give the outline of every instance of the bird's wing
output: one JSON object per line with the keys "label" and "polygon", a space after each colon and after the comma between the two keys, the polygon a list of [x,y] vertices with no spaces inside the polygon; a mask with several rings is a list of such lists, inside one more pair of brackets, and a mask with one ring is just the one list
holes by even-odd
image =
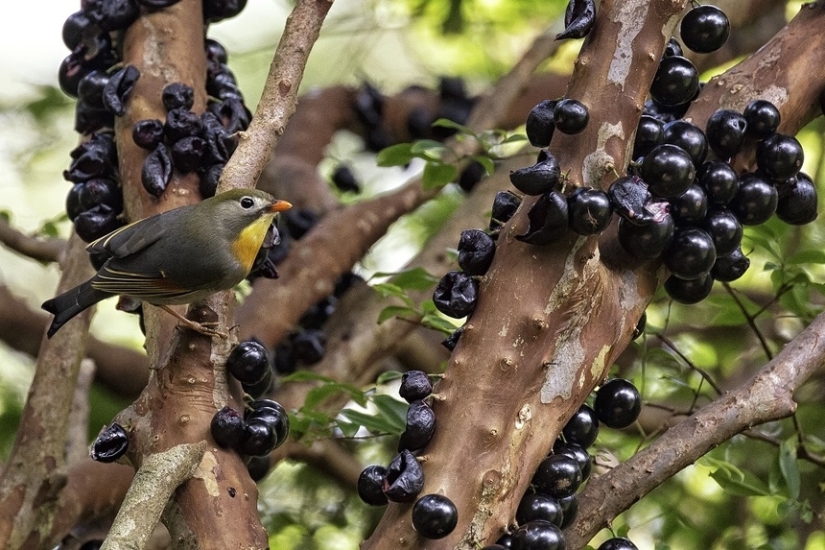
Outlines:
{"label": "bird's wing", "polygon": [[117,295],[125,295],[155,303],[185,303],[189,295],[193,293],[192,289],[184,288],[172,281],[162,273],[149,273],[126,269],[118,269],[107,262],[90,282],[93,289]]}
{"label": "bird's wing", "polygon": [[90,254],[97,253],[104,253],[110,256],[121,258],[128,256],[145,249],[152,244],[158,241],[168,230],[170,218],[168,214],[175,210],[158,214],[132,223],[118,229],[94,241],[87,246],[87,250]]}

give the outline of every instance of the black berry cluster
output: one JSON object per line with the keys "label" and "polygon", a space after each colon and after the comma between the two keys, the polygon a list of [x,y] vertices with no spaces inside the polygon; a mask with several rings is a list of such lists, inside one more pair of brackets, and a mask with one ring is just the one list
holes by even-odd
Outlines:
{"label": "black berry cluster", "polygon": [[212,437],[219,446],[233,449],[241,455],[255,457],[262,457],[266,456],[285,441],[289,432],[289,416],[280,404],[270,399],[258,399],[250,403],[245,410],[243,417],[236,411],[230,407],[223,407],[213,417],[210,428]]}
{"label": "black berry cluster", "polygon": [[226,366],[227,371],[242,384],[244,391],[252,397],[257,398],[266,394],[271,390],[274,380],[274,371],[269,353],[263,344],[253,339],[238,344],[231,351],[227,359]]}
{"label": "black berry cluster", "polygon": [[[379,465],[371,465],[364,469],[359,477],[357,488],[360,497],[367,505],[382,506],[390,502],[413,502],[423,488],[424,478],[423,471],[413,453],[423,448],[430,441],[435,429],[435,415],[425,399],[429,397],[433,388],[429,377],[422,371],[412,370],[403,374],[399,395],[409,403],[405,430],[400,437],[397,455],[386,469]],[[437,494],[429,494],[417,499],[412,512],[412,523],[417,532],[425,538],[436,539],[446,536],[456,527],[458,516],[456,507],[447,497]]]}
{"label": "black berry cluster", "polygon": [[433,300],[436,308],[445,315],[455,318],[462,318],[468,316],[474,309],[478,295],[478,278],[484,275],[491,265],[495,252],[495,241],[487,232],[476,229],[462,231],[458,246],[458,263],[462,270],[448,272],[439,282],[433,294]]}

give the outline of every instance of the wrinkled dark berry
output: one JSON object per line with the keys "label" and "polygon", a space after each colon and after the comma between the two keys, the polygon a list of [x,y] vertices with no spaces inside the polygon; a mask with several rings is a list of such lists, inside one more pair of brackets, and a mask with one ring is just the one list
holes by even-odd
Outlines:
{"label": "wrinkled dark berry", "polygon": [[389,502],[382,489],[384,480],[386,475],[386,468],[379,465],[370,465],[365,468],[359,476],[357,483],[357,492],[362,501],[368,505],[373,506],[384,506]]}
{"label": "wrinkled dark berry", "polygon": [[418,499],[413,507],[412,514],[412,523],[415,530],[423,537],[430,539],[439,539],[445,537],[455,529],[458,518],[457,509],[451,500],[441,494],[428,494]]}
{"label": "wrinkled dark berry", "polygon": [[541,494],[533,494],[527,493],[521,500],[515,515],[516,521],[520,524],[524,524],[531,521],[539,519],[547,521],[557,526],[561,524],[563,513],[561,508],[557,500],[549,496]]}
{"label": "wrinkled dark berry", "polygon": [[242,99],[242,94],[237,84],[237,80],[231,70],[226,65],[220,65],[217,70],[210,73],[207,82],[207,91],[208,95],[219,100],[224,100],[229,98]]}
{"label": "wrinkled dark berry", "polygon": [[214,23],[229,18],[234,17],[242,11],[246,4],[246,0],[204,0],[203,6],[204,20],[208,23]]}
{"label": "wrinkled dark berry", "polygon": [[647,184],[638,177],[628,176],[617,179],[612,183],[608,190],[608,196],[612,206],[616,213],[629,222],[637,225],[650,223],[653,215],[644,207],[652,200]]}
{"label": "wrinkled dark berry", "polygon": [[472,191],[476,184],[484,178],[487,174],[485,166],[476,161],[470,161],[467,165],[461,172],[457,182],[459,187],[466,192]]}
{"label": "wrinkled dark berry", "polygon": [[663,143],[674,145],[684,150],[691,158],[695,167],[700,167],[706,158],[708,149],[708,139],[704,133],[700,128],[689,122],[681,120],[678,120],[665,124],[664,129]]}
{"label": "wrinkled dark berry", "polygon": [[343,192],[359,193],[361,189],[359,184],[355,176],[349,166],[342,164],[336,168],[331,177],[332,182],[336,188]]}
{"label": "wrinkled dark berry", "polygon": [[454,331],[446,338],[442,341],[442,345],[452,353],[457,345],[460,338],[464,331],[464,327],[460,327]]}
{"label": "wrinkled dark berry", "polygon": [[556,40],[572,38],[582,38],[588,34],[592,28],[595,21],[595,0],[569,0],[568,6],[565,13],[565,27],[564,31],[556,35]]}
{"label": "wrinkled dark berry", "polygon": [[90,453],[90,457],[96,461],[107,463],[115,461],[126,453],[129,444],[128,435],[123,427],[117,423],[113,423],[100,433],[93,444]]}
{"label": "wrinkled dark berry", "polygon": [[589,121],[589,113],[587,107],[579,101],[572,99],[562,99],[555,105],[554,112],[554,124],[556,129],[566,134],[577,134],[584,130]]}
{"label": "wrinkled dark berry", "polygon": [[694,183],[685,192],[669,201],[670,205],[669,210],[677,225],[690,225],[697,224],[702,221],[707,213],[708,207],[708,202],[706,193],[700,186]]}
{"label": "wrinkled dark berry", "polygon": [[418,370],[406,371],[402,376],[401,383],[399,390],[399,395],[409,403],[421,400],[429,396],[432,392],[433,386],[428,376],[425,372]]}
{"label": "wrinkled dark berry", "polygon": [[565,547],[564,539],[561,530],[556,526],[550,522],[538,519],[531,521],[520,526],[514,534],[515,546],[518,550],[563,550]]}
{"label": "wrinkled dark berry", "polygon": [[669,144],[663,144],[653,149],[644,159],[641,169],[641,176],[653,194],[665,198],[675,197],[685,192],[690,186],[695,176],[695,169],[690,155],[679,147]]}
{"label": "wrinkled dark berry", "polygon": [[743,228],[736,216],[726,209],[719,209],[709,212],[703,221],[701,226],[712,238],[716,252],[717,258],[730,254],[740,246],[743,234]]}
{"label": "wrinkled dark berry", "polygon": [[605,192],[589,187],[581,187],[576,189],[567,197],[569,224],[570,228],[575,232],[582,235],[593,235],[601,232],[609,225],[613,211],[609,197]]}
{"label": "wrinkled dark berry", "polygon": [[203,127],[200,116],[193,112],[182,108],[168,110],[166,121],[164,127],[164,133],[166,138],[170,143],[174,143],[179,140],[185,137],[196,136],[200,134]]}
{"label": "wrinkled dark berry", "polygon": [[75,117],[74,130],[80,134],[89,134],[100,131],[105,128],[110,128],[114,127],[114,116],[107,108],[96,108],[91,106],[84,102],[78,102],[75,111]]}
{"label": "wrinkled dark berry", "polygon": [[526,122],[526,134],[531,144],[536,147],[547,147],[550,143],[555,129],[554,120],[554,112],[556,101],[552,100],[544,100],[535,106],[528,115]]}
{"label": "wrinkled dark berry", "polygon": [[74,220],[75,232],[86,242],[91,242],[107,234],[124,225],[122,221],[118,219],[119,213],[106,204],[101,204],[89,210],[81,212]]}
{"label": "wrinkled dark berry", "polygon": [[495,252],[495,243],[491,237],[481,230],[471,229],[462,232],[458,246],[458,263],[465,273],[472,275],[484,275],[491,265]]}
{"label": "wrinkled dark berry", "polygon": [[618,537],[614,537],[605,541],[599,546],[597,550],[638,550],[637,546],[635,545],[629,540],[625,538]]}
{"label": "wrinkled dark berry", "polygon": [[96,136],[74,149],[71,154],[73,160],[68,169],[63,175],[66,180],[75,183],[84,182],[96,178],[108,178],[113,179],[117,174],[116,166],[117,161],[111,140]]}
{"label": "wrinkled dark berry", "polygon": [[619,240],[624,249],[634,257],[638,259],[654,259],[660,256],[671,242],[675,226],[672,216],[668,212],[658,220],[642,226],[633,225],[623,218],[619,221]]}
{"label": "wrinkled dark berry", "polygon": [[141,180],[145,190],[152,195],[159,198],[163,193],[171,180],[173,172],[173,165],[171,157],[168,150],[165,145],[161,143],[148,155],[144,161],[141,174]]}
{"label": "wrinkled dark berry", "polygon": [[238,380],[243,383],[249,384],[253,384],[261,380],[270,368],[269,355],[265,347],[260,343],[253,340],[249,340],[240,343],[232,349],[227,359],[226,366],[227,370]]}
{"label": "wrinkled dark berry", "polygon": [[404,450],[394,458],[387,469],[386,475],[383,481],[383,491],[388,500],[395,502],[413,502],[423,488],[424,482],[424,475],[420,465],[410,451]]}
{"label": "wrinkled dark berry", "polygon": [[237,137],[229,133],[215,114],[207,111],[201,115],[202,128],[201,137],[206,141],[207,149],[204,160],[209,164],[225,164],[233,153],[237,145]]}
{"label": "wrinkled dark berry", "polygon": [[598,389],[594,403],[594,409],[600,421],[611,428],[620,429],[625,428],[633,424],[638,417],[641,410],[641,397],[637,389],[630,381],[618,377],[607,381]]}
{"label": "wrinkled dark berry", "polygon": [[764,100],[754,100],[747,105],[743,112],[747,125],[746,130],[747,134],[758,139],[764,139],[776,132],[781,121],[781,115],[777,108],[771,102]]}
{"label": "wrinkled dark berry", "polygon": [[266,477],[270,468],[270,461],[268,456],[262,457],[250,457],[247,463],[247,469],[251,479],[256,482],[260,481]]}
{"label": "wrinkled dark berry", "polygon": [[132,132],[132,137],[135,144],[142,148],[149,150],[154,150],[163,139],[164,133],[163,123],[159,120],[155,119],[144,119],[136,122]]}
{"label": "wrinkled dark berry", "polygon": [[110,76],[103,91],[103,101],[105,108],[117,116],[123,116],[126,111],[126,103],[140,75],[140,71],[134,65],[127,65]]}
{"label": "wrinkled dark berry", "polygon": [[750,260],[743,253],[740,248],[738,248],[726,256],[718,258],[714,266],[711,271],[712,278],[723,282],[731,282],[740,278],[746,272],[750,265]]}
{"label": "wrinkled dark berry", "polygon": [[276,435],[269,423],[262,419],[250,419],[244,422],[243,430],[235,448],[240,454],[250,456],[264,456],[270,453],[276,446]]}
{"label": "wrinkled dark berry", "polygon": [[804,152],[800,143],[795,137],[782,134],[774,134],[762,140],[757,145],[756,156],[757,166],[772,178],[777,181],[785,180],[796,175],[802,167],[804,160]]}
{"label": "wrinkled dark berry", "polygon": [[727,17],[721,9],[711,5],[696,6],[686,13],[680,24],[680,35],[685,45],[694,52],[701,53],[711,53],[722,47],[727,40],[730,32],[730,24]]}
{"label": "wrinkled dark berry", "polygon": [[174,82],[165,86],[162,92],[162,101],[165,108],[168,111],[179,108],[186,110],[192,109],[194,102],[194,89],[186,84],[178,82]]}
{"label": "wrinkled dark berry", "polygon": [[716,255],[713,239],[706,231],[695,227],[677,228],[671,242],[663,256],[665,266],[669,269],[672,274],[682,279],[689,280],[696,279],[709,272],[715,263]]}
{"label": "wrinkled dark berry", "polygon": [[138,3],[142,5],[151,10],[162,9],[170,6],[175,4],[181,0],[137,0]]}
{"label": "wrinkled dark berry", "polygon": [[399,452],[405,449],[412,451],[416,451],[426,446],[434,434],[435,426],[435,414],[427,403],[419,400],[411,402],[408,409],[406,417],[406,427],[399,440],[398,449]]}
{"label": "wrinkled dark berry", "polygon": [[562,238],[567,232],[569,224],[569,215],[566,197],[555,190],[542,195],[530,209],[528,213],[529,224],[526,232],[521,235],[517,235],[516,239],[526,243],[540,246],[552,244]]}
{"label": "wrinkled dark berry", "polygon": [[778,202],[778,192],[774,185],[759,174],[753,173],[743,174],[740,180],[740,185],[737,193],[727,206],[734,213],[743,225],[758,225],[767,221],[775,212]]}
{"label": "wrinkled dark berry", "polygon": [[743,115],[733,110],[719,109],[710,116],[706,124],[706,135],[711,149],[721,158],[729,158],[735,156],[741,149],[747,129],[747,122]]}
{"label": "wrinkled dark berry", "polygon": [[490,231],[499,229],[504,224],[514,215],[521,202],[521,198],[509,191],[499,191],[496,195],[492,206],[490,227]]}
{"label": "wrinkled dark berry", "polygon": [[323,331],[316,329],[307,329],[297,334],[291,339],[294,357],[299,362],[306,365],[311,365],[317,363],[322,360],[326,350],[326,336]]}
{"label": "wrinkled dark berry", "polygon": [[469,275],[456,271],[451,271],[444,275],[434,290],[433,299],[436,308],[445,315],[458,319],[465,317],[471,313],[475,306],[478,296],[478,283]]}
{"label": "wrinkled dark berry", "polygon": [[590,447],[594,442],[598,434],[599,424],[598,419],[592,408],[583,403],[575,414],[571,418],[564,427],[562,431],[565,439],[568,443],[575,443],[580,445],[584,448]]}
{"label": "wrinkled dark berry", "polygon": [[724,206],[735,196],[739,188],[739,177],[733,168],[725,162],[714,160],[704,163],[699,169],[697,173],[697,179],[699,184],[705,191],[710,205]]}
{"label": "wrinkled dark berry", "polygon": [[135,21],[139,15],[139,8],[135,0],[85,0],[83,10],[90,20],[106,32],[125,29]]}
{"label": "wrinkled dark berry", "polygon": [[655,147],[663,143],[664,139],[664,125],[662,121],[648,115],[642,115],[639,122],[636,133],[631,159],[637,159],[646,155]]}
{"label": "wrinkled dark berry", "polygon": [[779,197],[776,212],[777,217],[786,223],[794,225],[803,225],[813,221],[817,218],[818,199],[816,187],[810,177],[801,173],[778,186]]}
{"label": "wrinkled dark berry", "polygon": [[230,407],[226,406],[215,413],[210,424],[210,432],[212,437],[219,446],[226,448],[232,448],[238,443],[243,432],[243,428],[244,422],[239,413]]}
{"label": "wrinkled dark berry", "polygon": [[714,279],[710,274],[704,274],[699,277],[694,279],[688,280],[681,279],[675,276],[670,276],[665,282],[664,287],[669,297],[678,302],[685,304],[694,304],[706,298],[711,292]]}
{"label": "wrinkled dark berry", "polygon": [[252,115],[246,107],[241,99],[233,97],[229,97],[218,103],[213,102],[209,104],[208,109],[217,116],[229,133],[233,134],[247,129],[250,123]]}
{"label": "wrinkled dark berry", "polygon": [[673,56],[662,59],[652,82],[650,92],[653,99],[665,106],[676,106],[684,104],[692,100],[699,88],[699,74],[692,62],[681,56]]}
{"label": "wrinkled dark berry", "polygon": [[202,158],[206,152],[206,144],[204,140],[197,136],[185,137],[175,142],[171,149],[171,155],[174,166],[178,171],[184,174],[195,171],[199,167]]}
{"label": "wrinkled dark berry", "polygon": [[561,498],[575,493],[582,481],[582,473],[575,459],[564,455],[551,455],[542,461],[536,471],[531,482],[539,493],[545,494],[555,498]]}
{"label": "wrinkled dark berry", "polygon": [[539,195],[551,191],[559,182],[561,172],[558,163],[552,154],[546,153],[543,159],[539,160],[536,164],[510,172],[510,180],[514,187],[520,191],[528,195]]}
{"label": "wrinkled dark berry", "polygon": [[214,196],[225,164],[215,164],[208,167],[200,173],[199,188],[202,198],[208,198]]}

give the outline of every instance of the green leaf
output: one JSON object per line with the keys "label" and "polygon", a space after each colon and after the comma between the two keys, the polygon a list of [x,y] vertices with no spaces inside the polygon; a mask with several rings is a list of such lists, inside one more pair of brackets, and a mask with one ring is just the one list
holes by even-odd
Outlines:
{"label": "green leaf", "polygon": [[439,278],[432,274],[422,267],[414,268],[397,272],[376,272],[373,276],[374,278],[385,277],[391,277],[391,284],[401,289],[405,289],[424,290],[428,289],[438,282]]}
{"label": "green leaf", "polygon": [[415,156],[426,159],[441,159],[447,148],[443,143],[435,140],[424,139],[413,142],[410,152]]}
{"label": "green leaf", "polygon": [[352,409],[346,408],[339,413],[344,417],[373,433],[386,434],[395,433],[395,426],[391,423],[387,421],[384,417],[373,415]]}
{"label": "green leaf", "polygon": [[383,298],[391,297],[395,297],[400,299],[410,307],[415,306],[413,302],[402,288],[397,285],[390,283],[381,283],[373,286],[373,289],[377,291]]}
{"label": "green leaf", "polygon": [[393,318],[405,318],[410,315],[417,316],[418,312],[414,308],[406,306],[386,306],[379,314],[377,321],[378,324],[381,324],[387,320]]}
{"label": "green leaf", "polygon": [[721,460],[705,457],[702,461],[711,467],[717,468],[710,475],[720,486],[724,491],[730,494],[740,496],[767,496],[771,494],[769,488],[759,479],[748,471],[741,470],[732,464]]}
{"label": "green leaf", "polygon": [[825,251],[814,249],[801,251],[787,259],[786,264],[790,265],[807,264],[825,264]]}
{"label": "green leaf", "polygon": [[671,550],[671,548],[668,544],[660,542],[656,542],[655,545],[655,550]]}
{"label": "green leaf", "polygon": [[794,499],[798,499],[800,492],[800,474],[797,461],[797,450],[795,438],[781,443],[778,459],[781,472],[788,490],[789,496]]}
{"label": "green leaf", "polygon": [[781,263],[783,258],[775,248],[776,243],[760,235],[753,233],[748,233],[743,237],[758,247],[760,247],[770,254]]}
{"label": "green leaf", "polygon": [[500,143],[505,144],[511,143],[522,142],[527,140],[527,136],[524,134],[512,134],[505,139]]}
{"label": "green leaf", "polygon": [[494,163],[492,159],[486,156],[482,155],[475,155],[470,158],[475,161],[482,165],[488,175],[492,175],[495,171],[495,167]]}
{"label": "green leaf", "polygon": [[360,425],[356,422],[350,422],[341,418],[336,419],[336,423],[339,428],[344,436],[350,438],[354,437],[360,428]]}
{"label": "green leaf", "polygon": [[382,373],[377,377],[376,381],[376,385],[382,385],[388,382],[396,380],[402,378],[403,374],[402,372],[390,370]]}
{"label": "green leaf", "polygon": [[377,154],[376,159],[377,165],[382,167],[403,166],[409,163],[415,156],[411,153],[412,144],[406,143],[393,145],[382,150]]}
{"label": "green leaf", "polygon": [[408,407],[407,403],[394,398],[389,395],[380,394],[374,396],[372,400],[379,412],[379,416],[384,419],[387,423],[393,427],[390,432],[399,435],[406,429],[406,416]]}
{"label": "green leaf", "polygon": [[427,313],[421,319],[421,324],[428,328],[439,331],[446,335],[451,334],[456,329],[455,325],[437,314]]}
{"label": "green leaf", "polygon": [[428,162],[425,167],[422,175],[423,185],[425,189],[430,190],[439,188],[455,180],[457,173],[457,169],[454,165],[434,162]]}
{"label": "green leaf", "polygon": [[459,133],[472,136],[475,136],[475,133],[468,127],[455,122],[445,118],[440,118],[433,122],[431,126],[436,127],[448,128],[457,130]]}
{"label": "green leaf", "polygon": [[628,538],[628,535],[630,528],[629,524],[624,524],[615,531],[617,537],[621,537]]}

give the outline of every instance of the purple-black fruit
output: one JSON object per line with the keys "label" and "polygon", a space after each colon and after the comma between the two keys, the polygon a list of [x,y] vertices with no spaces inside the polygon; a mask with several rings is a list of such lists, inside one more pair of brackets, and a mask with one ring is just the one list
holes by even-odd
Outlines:
{"label": "purple-black fruit", "polygon": [[692,100],[699,88],[699,74],[692,62],[681,56],[673,56],[662,59],[652,82],[650,92],[653,99],[666,107],[670,107],[682,105]]}
{"label": "purple-black fruit", "polygon": [[613,209],[607,193],[590,187],[581,187],[574,190],[567,198],[569,225],[574,232],[583,235],[593,235],[601,232],[609,225],[612,215]]}
{"label": "purple-black fruit", "polygon": [[726,209],[718,209],[710,211],[703,221],[701,226],[712,238],[716,252],[717,259],[731,253],[739,247],[743,236],[743,230],[739,221],[735,215]]}
{"label": "purple-black fruit", "polygon": [[495,252],[495,242],[486,232],[476,229],[462,231],[458,247],[458,263],[464,272],[470,275],[484,275],[491,265]]}
{"label": "purple-black fruit", "polygon": [[585,448],[580,445],[575,443],[568,442],[559,448],[554,450],[554,454],[567,456],[574,459],[578,464],[582,474],[582,480],[583,482],[588,479],[592,469],[592,458]]}
{"label": "purple-black fruit", "polygon": [[596,4],[595,0],[570,0],[567,7],[564,20],[565,26],[564,31],[556,35],[556,40],[572,38],[582,38],[588,34],[592,28],[595,21]]}
{"label": "purple-black fruit", "polygon": [[579,444],[584,448],[590,447],[594,442],[598,434],[599,423],[596,415],[592,408],[583,403],[575,414],[570,419],[564,427],[562,431],[566,442]]}
{"label": "purple-black fruit", "polygon": [[731,282],[740,278],[746,272],[750,265],[750,260],[743,253],[740,248],[738,248],[726,256],[718,258],[714,266],[711,271],[711,275],[713,279],[725,282]]}
{"label": "purple-black fruit", "polygon": [[250,123],[252,115],[246,107],[241,99],[236,97],[227,97],[220,102],[214,103],[210,103],[208,107],[209,111],[215,114],[230,134],[246,130]]}
{"label": "purple-black fruit", "polygon": [[597,550],[638,550],[637,546],[632,543],[631,541],[626,538],[620,537],[615,537],[605,541],[599,546]]}
{"label": "purple-black fruit", "polygon": [[202,198],[208,198],[214,196],[225,164],[214,164],[199,172],[200,179],[199,182],[199,191],[201,194]]}
{"label": "purple-black fruit", "polygon": [[817,216],[818,199],[815,185],[808,175],[801,173],[778,186],[779,197],[776,212],[777,217],[786,223],[794,225],[803,225],[814,221]]}
{"label": "purple-black fruit", "polygon": [[267,349],[261,344],[253,340],[249,340],[240,343],[232,349],[227,359],[226,366],[227,370],[239,381],[246,384],[254,384],[262,379],[270,368],[270,364]]}
{"label": "purple-black fruit", "polygon": [[123,427],[117,423],[113,423],[100,433],[93,444],[90,452],[90,456],[93,460],[106,463],[113,462],[125,454],[128,448],[128,435]]}
{"label": "purple-black fruit", "polygon": [[555,100],[544,100],[535,106],[528,115],[526,122],[526,133],[529,140],[533,146],[542,148],[547,147],[550,143],[555,129],[554,118]]}
{"label": "purple-black fruit", "polygon": [[162,101],[165,108],[168,111],[179,108],[190,110],[194,104],[194,90],[191,86],[178,82],[173,82],[164,87],[162,94]]}
{"label": "purple-black fruit", "polygon": [[289,418],[288,414],[280,404],[270,399],[256,399],[244,413],[244,420],[248,422],[253,420],[265,422],[270,428],[274,434],[275,438],[274,448],[277,448],[285,442],[289,434]]}
{"label": "purple-black fruit", "polygon": [[702,5],[694,8],[687,12],[680,23],[680,35],[685,46],[697,53],[711,53],[722,47],[727,40],[730,33],[730,23],[724,12],[715,6],[709,5]]}
{"label": "purple-black fruit", "polygon": [[664,57],[683,56],[683,50],[680,45],[678,41],[674,38],[670,38],[666,44],[663,56]]}
{"label": "purple-black fruit", "polygon": [[719,109],[710,116],[706,124],[706,135],[711,149],[721,158],[729,158],[735,156],[741,149],[747,129],[747,121],[743,115],[733,110]]}
{"label": "purple-black fruit", "polygon": [[109,80],[109,76],[105,71],[99,70],[93,70],[84,76],[80,81],[78,85],[78,101],[85,103],[89,106],[98,109],[104,108],[103,96],[104,90]]}
{"label": "purple-black fruit", "polygon": [[695,176],[695,169],[690,155],[680,147],[670,144],[663,144],[653,149],[644,159],[641,169],[641,176],[653,194],[665,198],[675,197],[685,192],[691,185]]}
{"label": "purple-black fruit", "polygon": [[268,456],[262,457],[249,457],[247,464],[247,469],[251,479],[256,482],[260,481],[266,477],[271,467],[270,460]]}
{"label": "purple-black fruit", "polygon": [[446,338],[441,342],[443,346],[451,352],[453,351],[457,345],[460,338],[464,331],[464,327],[462,326],[455,330]]}
{"label": "purple-black fruit", "polygon": [[618,377],[607,381],[597,390],[594,409],[600,421],[609,427],[619,429],[626,428],[635,422],[641,410],[641,397],[637,389],[630,381]]}
{"label": "purple-black fruit", "polygon": [[139,8],[135,0],[85,0],[83,6],[83,10],[90,20],[106,32],[125,29],[135,21],[139,15]]}
{"label": "purple-black fruit", "polygon": [[416,451],[426,446],[434,434],[435,426],[435,414],[427,403],[421,400],[410,403],[406,417],[406,426],[399,439],[398,448],[399,452],[403,450]]}
{"label": "purple-black fruit", "polygon": [[515,548],[519,550],[563,550],[565,547],[564,538],[560,529],[550,522],[542,520],[535,520],[521,525],[514,534],[515,544]]}
{"label": "purple-black fruit", "polygon": [[716,160],[712,160],[704,163],[699,169],[697,173],[697,180],[700,186],[704,189],[707,196],[709,205],[723,206],[729,203],[739,190],[739,178],[736,172],[730,165],[725,162]]}
{"label": "purple-black fruit", "polygon": [[639,338],[643,334],[646,327],[647,317],[645,312],[644,312],[637,323],[636,327],[635,327],[633,332],[632,339],[635,340]]}
{"label": "purple-black fruit", "polygon": [[160,120],[154,119],[144,119],[136,122],[132,132],[133,141],[140,147],[152,151],[162,142],[164,134],[163,124]]}
{"label": "purple-black fruit", "polygon": [[589,121],[589,113],[587,107],[582,103],[574,99],[562,99],[556,103],[554,110],[554,124],[556,129],[566,134],[577,134],[584,130]]}
{"label": "purple-black fruit", "polygon": [[239,441],[243,432],[244,421],[238,412],[230,407],[226,406],[215,413],[210,424],[210,432],[212,437],[219,446],[226,448],[233,448]]}
{"label": "purple-black fruit", "polygon": [[682,279],[672,275],[665,282],[664,287],[669,297],[678,302],[685,304],[692,304],[697,303],[706,298],[711,292],[714,279],[710,274],[704,274],[697,278],[689,280]]}
{"label": "purple-black fruit", "polygon": [[174,143],[171,149],[171,155],[174,166],[178,171],[184,174],[193,172],[200,166],[201,160],[205,154],[207,148],[206,143],[201,137],[195,136],[190,136],[182,138]]}
{"label": "purple-black fruit", "polygon": [[582,482],[582,473],[576,460],[568,456],[562,455],[551,455],[541,462],[534,475],[531,482],[536,488],[537,492],[556,498],[562,498],[575,493]]}
{"label": "purple-black fruit", "polygon": [[516,236],[516,239],[529,244],[542,246],[554,243],[566,235],[569,225],[569,217],[567,201],[564,195],[555,190],[547,193],[542,194],[528,212],[528,219],[529,223],[526,233]]}
{"label": "purple-black fruit", "polygon": [[520,525],[538,519],[547,521],[557,526],[561,524],[563,516],[561,507],[556,499],[546,495],[534,493],[527,493],[521,500],[515,515],[515,519]]}
{"label": "purple-black fruit", "polygon": [[638,259],[654,259],[660,256],[671,242],[675,227],[673,218],[668,212],[644,226],[634,225],[623,218],[619,221],[619,240],[624,249],[634,257]]}
{"label": "purple-black fruit", "polygon": [[194,136],[201,134],[203,126],[200,115],[181,107],[168,111],[164,128],[165,136],[169,143],[173,143],[185,137]]}
{"label": "purple-black fruit", "polygon": [[652,214],[645,207],[652,200],[647,184],[639,178],[634,176],[627,176],[618,179],[612,183],[608,190],[608,196],[614,211],[627,221],[636,225],[644,225],[652,221]]}
{"label": "purple-black fruit", "polygon": [[778,202],[778,193],[776,187],[759,173],[746,173],[740,179],[740,185],[737,193],[727,206],[734,213],[743,225],[758,225],[767,221],[775,213]]}
{"label": "purple-black fruit", "polygon": [[235,448],[240,454],[250,456],[265,456],[275,449],[277,441],[277,437],[271,425],[265,420],[259,418],[251,419],[244,422],[243,430]]}
{"label": "purple-black fruit", "polygon": [[171,180],[173,172],[173,165],[171,156],[168,150],[164,144],[160,143],[145,159],[142,167],[141,180],[145,190],[152,195],[159,198],[163,193]]}
{"label": "purple-black fruit", "polygon": [[510,191],[499,191],[496,195],[492,207],[489,227],[491,231],[497,231],[514,215],[520,204],[522,199]]}
{"label": "purple-black fruit", "polygon": [[428,376],[425,372],[418,370],[406,371],[402,376],[402,380],[399,390],[399,395],[409,403],[421,400],[429,396],[432,392],[433,386]]}
{"label": "purple-black fruit", "polygon": [[62,35],[63,41],[69,50],[74,51],[84,40],[84,38],[99,34],[100,30],[97,26],[92,23],[84,11],[79,11],[70,15],[66,20],[62,28]]}
{"label": "purple-black fruit", "polygon": [[118,217],[120,213],[109,206],[105,204],[100,204],[91,209],[81,212],[74,220],[75,233],[86,242],[91,242],[110,233],[125,224]]}
{"label": "purple-black fruit", "polygon": [[[241,383],[244,392],[254,398],[262,397],[270,392],[274,383],[274,373],[272,369],[265,371],[264,376],[257,382],[249,384],[245,383]],[[263,269],[263,266],[256,268],[260,270]],[[265,276],[263,273],[259,276]]]}
{"label": "purple-black fruit", "polygon": [[102,98],[105,108],[117,116],[123,116],[126,111],[126,102],[140,76],[140,72],[134,65],[127,65],[110,76],[104,88]]}
{"label": "purple-black fruit", "polygon": [[776,132],[781,121],[781,117],[780,113],[773,103],[765,100],[754,100],[747,105],[743,112],[747,125],[746,131],[748,135],[758,139],[764,139]]}
{"label": "purple-black fruit", "polygon": [[340,164],[336,168],[331,177],[332,182],[339,191],[346,192],[358,193],[361,191],[360,186],[355,176],[350,167],[345,164]]}
{"label": "purple-black fruit", "polygon": [[707,231],[694,227],[677,228],[670,244],[663,254],[664,263],[671,273],[681,279],[690,280],[696,279],[709,272],[715,263],[716,253],[713,240]]}
{"label": "purple-black fruit", "polygon": [[578,510],[578,502],[577,495],[574,494],[567,497],[557,499],[563,511],[563,518],[561,527],[559,528],[564,529],[571,525],[577,516]]}
{"label": "purple-black fruit", "polygon": [[757,144],[756,159],[758,167],[776,181],[782,181],[794,176],[801,170],[804,160],[804,152],[800,143],[795,137],[776,133],[762,140]]}
{"label": "purple-black fruit", "polygon": [[654,148],[664,142],[664,124],[660,120],[648,115],[642,115],[639,122],[636,133],[633,150],[631,158],[636,159],[645,156]]}
{"label": "purple-black fruit", "polygon": [[316,329],[306,329],[297,334],[291,339],[292,343],[294,357],[299,362],[306,365],[311,365],[319,362],[323,359],[326,349],[326,336],[323,331]]}
{"label": "purple-black fruit", "polygon": [[473,311],[478,297],[478,283],[468,274],[456,271],[451,271],[444,275],[434,290],[433,299],[435,307],[444,314],[450,317],[459,319],[467,316]]}
{"label": "purple-black fruit", "polygon": [[205,0],[203,6],[204,20],[208,23],[214,23],[229,18],[234,17],[242,11],[246,4],[246,0]]}
{"label": "purple-black fruit", "polygon": [[706,158],[708,149],[708,139],[703,131],[695,125],[689,122],[682,120],[675,120],[664,125],[664,132],[663,143],[674,145],[684,150],[691,158],[695,167],[700,167]]}
{"label": "purple-black fruit", "polygon": [[370,465],[365,468],[359,476],[357,483],[357,492],[362,501],[368,505],[373,506],[384,506],[389,502],[382,489],[384,480],[386,475],[386,468],[379,465]]}
{"label": "purple-black fruit", "polygon": [[423,488],[424,482],[424,475],[420,465],[410,451],[404,450],[395,457],[387,469],[386,475],[383,481],[383,491],[388,500],[395,502],[413,502]]}
{"label": "purple-black fruit", "polygon": [[439,539],[448,535],[455,529],[458,518],[457,509],[451,500],[441,494],[428,494],[418,499],[413,507],[412,514],[412,523],[415,530],[422,536],[429,539]]}
{"label": "purple-black fruit", "polygon": [[546,153],[536,164],[510,172],[510,180],[514,187],[525,194],[534,196],[549,192],[559,183],[561,171],[558,163],[552,154]]}
{"label": "purple-black fruit", "polygon": [[688,225],[692,225],[701,222],[707,213],[708,207],[708,200],[705,191],[698,185],[694,182],[685,192],[669,201],[670,205],[670,212],[673,217],[676,224],[681,226]]}

